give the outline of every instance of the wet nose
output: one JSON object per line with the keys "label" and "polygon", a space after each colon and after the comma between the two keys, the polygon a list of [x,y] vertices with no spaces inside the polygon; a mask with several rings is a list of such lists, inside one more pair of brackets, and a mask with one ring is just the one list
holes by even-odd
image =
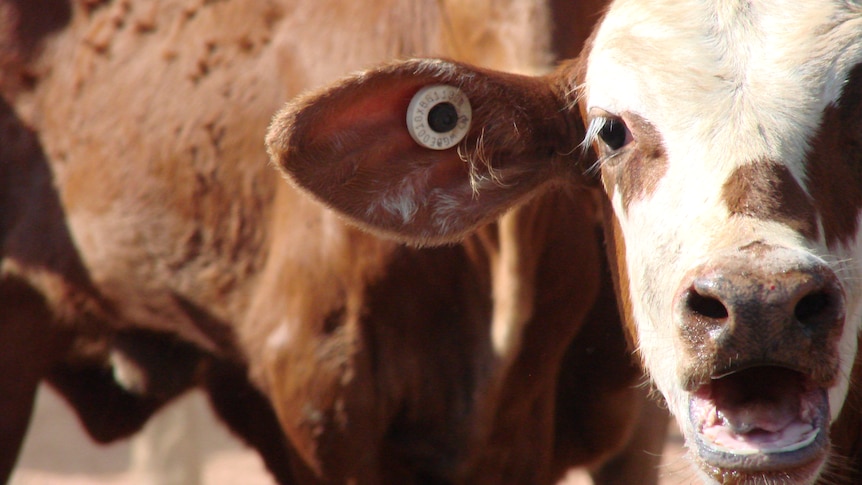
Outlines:
{"label": "wet nose", "polygon": [[830,351],[839,338],[844,319],[844,295],[837,277],[829,267],[818,259],[786,249],[757,245],[718,256],[690,272],[676,299],[675,315],[681,333],[691,350],[703,356],[709,356],[717,362],[725,361],[772,363],[791,366],[803,358],[801,352]]}
{"label": "wet nose", "polygon": [[719,326],[762,323],[772,326],[792,325],[813,330],[836,325],[842,298],[840,291],[822,268],[799,269],[773,275],[751,275],[728,268],[713,269],[707,274],[696,277],[684,295],[682,310],[683,322],[696,324],[709,323]]}

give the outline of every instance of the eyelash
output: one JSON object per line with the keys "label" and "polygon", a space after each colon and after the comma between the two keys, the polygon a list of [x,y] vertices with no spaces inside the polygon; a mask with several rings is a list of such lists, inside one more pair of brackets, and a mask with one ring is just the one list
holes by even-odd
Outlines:
{"label": "eyelash", "polygon": [[606,155],[600,156],[593,165],[591,165],[586,171],[586,175],[593,176],[597,175],[605,164],[610,162],[614,159],[623,153],[620,151],[615,151]]}
{"label": "eyelash", "polygon": [[[600,134],[610,120],[616,119],[606,116],[597,116],[591,120],[587,128],[586,135],[581,145],[581,149],[585,152],[596,142],[605,143],[600,139]],[[599,157],[597,161],[590,167],[586,170],[588,175],[596,175],[601,169],[604,164],[609,162],[621,154],[621,150],[625,145],[619,149],[606,151],[605,149],[601,151],[607,153]]]}

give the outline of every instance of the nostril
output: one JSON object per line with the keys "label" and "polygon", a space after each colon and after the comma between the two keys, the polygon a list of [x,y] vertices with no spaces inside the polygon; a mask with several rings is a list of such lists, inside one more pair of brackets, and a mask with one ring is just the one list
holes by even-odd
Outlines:
{"label": "nostril", "polygon": [[828,311],[831,303],[831,297],[826,291],[819,291],[807,295],[800,300],[796,305],[794,309],[794,315],[799,322],[806,325],[815,323],[818,318]]}
{"label": "nostril", "polygon": [[716,298],[702,295],[693,290],[688,293],[686,300],[686,306],[691,313],[708,318],[717,320],[726,319],[729,315],[728,311],[724,304]]}

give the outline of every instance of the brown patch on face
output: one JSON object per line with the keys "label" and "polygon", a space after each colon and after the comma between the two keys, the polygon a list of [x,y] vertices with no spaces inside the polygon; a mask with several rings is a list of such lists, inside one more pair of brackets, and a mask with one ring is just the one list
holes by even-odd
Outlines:
{"label": "brown patch on face", "polygon": [[620,296],[617,300],[626,336],[631,349],[639,349],[639,340],[633,312],[629,280],[629,276],[626,259],[626,247],[623,233],[618,219],[614,213],[610,201],[607,197],[603,197],[602,212],[603,210],[606,248],[616,294]]}
{"label": "brown patch on face", "polygon": [[751,163],[738,167],[723,185],[722,197],[731,215],[749,217],[757,219],[775,221],[786,225],[811,240],[816,239],[818,235],[816,212],[812,201],[799,184],[786,166],[770,161],[760,161]]}
{"label": "brown patch on face", "polygon": [[667,157],[660,133],[651,123],[642,117],[633,113],[623,113],[621,117],[632,134],[633,141],[618,154],[603,164],[602,175],[606,189],[610,196],[614,190],[619,190],[622,196],[624,206],[626,210],[633,201],[642,200],[653,194],[659,182],[667,171],[668,167]]}
{"label": "brown patch on face", "polygon": [[626,209],[633,200],[641,200],[651,195],[668,169],[667,156],[660,135],[653,125],[638,115],[630,114],[625,114],[624,118],[635,139],[636,146],[633,152],[626,162],[619,180],[619,189],[622,195]]}
{"label": "brown patch on face", "polygon": [[852,242],[858,230],[858,216],[862,206],[862,63],[850,72],[841,97],[837,103],[826,108],[818,131],[812,140],[808,160],[809,188],[815,206],[821,217],[827,246],[831,247],[840,242],[847,244]]}

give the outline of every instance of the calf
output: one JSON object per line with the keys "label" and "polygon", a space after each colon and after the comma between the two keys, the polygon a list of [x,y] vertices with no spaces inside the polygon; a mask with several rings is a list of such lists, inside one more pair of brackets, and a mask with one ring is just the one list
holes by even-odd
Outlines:
{"label": "calf", "polygon": [[[548,69],[554,44],[560,52],[578,48],[595,13],[564,20],[557,2],[319,1],[130,1],[0,0],[0,134],[0,482],[8,477],[25,432],[36,386],[43,379],[60,389],[95,439],[107,442],[133,433],[160,406],[191,387],[203,387],[223,421],[258,450],[280,483],[547,483],[563,475],[569,466],[589,465],[608,482],[654,479],[653,465],[662,440],[662,418],[642,421],[660,432],[636,435],[643,397],[638,366],[630,361],[610,293],[592,196],[584,190],[563,189],[475,229],[460,246],[418,249],[363,233],[284,182],[268,165],[262,139],[273,111],[298,93],[355,69],[391,58],[439,53],[508,70],[535,72]],[[363,125],[376,119],[378,106],[356,109],[350,119]],[[362,131],[370,143],[383,133]],[[598,10],[592,1],[576,7]]]}
{"label": "calf", "polygon": [[[278,115],[267,138],[273,158],[294,183],[367,228],[420,244],[453,241],[507,209],[560,185],[582,185],[581,173],[600,174],[606,231],[619,304],[630,339],[681,427],[692,460],[706,483],[808,483],[861,479],[858,343],[862,314],[860,209],[862,198],[862,5],[847,1],[801,1],[791,5],[767,1],[666,1],[621,0],[613,2],[578,60],[545,77],[516,76],[445,61],[415,60],[370,71],[291,105]],[[471,104],[472,126],[456,148],[433,152],[413,141],[401,123],[411,97],[425,85],[458,86]],[[353,115],[359,106],[372,112],[360,125]],[[595,163],[583,153],[591,144],[600,158]],[[366,132],[379,135],[371,144],[359,135]]]}

